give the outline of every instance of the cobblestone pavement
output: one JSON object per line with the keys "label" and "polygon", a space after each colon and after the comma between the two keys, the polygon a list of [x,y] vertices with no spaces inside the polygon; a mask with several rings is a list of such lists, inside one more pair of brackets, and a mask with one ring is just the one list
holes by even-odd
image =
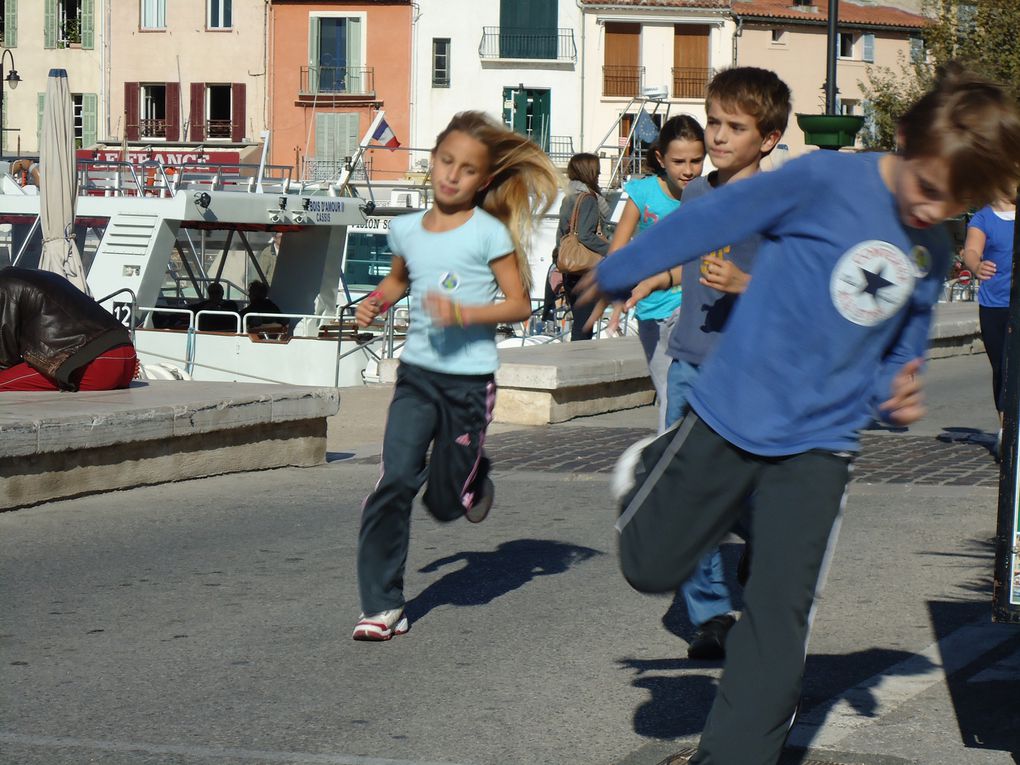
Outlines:
{"label": "cobblestone pavement", "polygon": [[[853,481],[870,484],[897,483],[997,487],[999,475],[998,466],[992,458],[988,444],[981,440],[958,440],[888,433],[863,433],[862,438],[862,454],[855,464]],[[487,451],[497,471],[528,470],[555,472],[605,473],[611,471],[619,454],[634,441],[650,434],[645,428],[574,427],[558,425],[490,435],[486,441]]]}

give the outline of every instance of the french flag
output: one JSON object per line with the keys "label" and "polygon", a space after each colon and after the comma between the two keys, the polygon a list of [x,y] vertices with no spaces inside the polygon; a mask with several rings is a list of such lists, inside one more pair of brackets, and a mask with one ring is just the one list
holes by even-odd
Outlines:
{"label": "french flag", "polygon": [[372,137],[374,141],[388,148],[392,151],[401,145],[395,136],[392,130],[386,121],[382,119],[374,132]]}

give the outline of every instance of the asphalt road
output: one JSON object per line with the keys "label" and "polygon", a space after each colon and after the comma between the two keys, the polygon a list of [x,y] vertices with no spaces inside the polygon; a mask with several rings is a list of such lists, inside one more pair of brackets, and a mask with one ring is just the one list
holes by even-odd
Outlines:
{"label": "asphalt road", "polygon": [[[354,564],[360,502],[375,481],[381,412],[364,404],[385,390],[348,397],[330,431],[332,462],[318,468],[248,473],[110,493],[0,514],[0,764],[188,765],[278,763],[346,765],[596,763],[602,765],[650,765],[697,740],[721,667],[684,659],[691,626],[671,599],[637,595],[617,573],[604,470],[563,470],[541,460],[513,460],[547,446],[567,457],[598,442],[604,455],[655,420],[650,408],[540,429],[493,428],[498,503],[485,524],[439,524],[416,508],[407,580],[412,631],[386,644],[354,643],[349,636],[358,612]],[[987,483],[985,439],[995,426],[984,357],[933,362],[929,376],[931,416],[908,433],[870,432],[877,478],[854,481],[838,550],[815,624],[805,678],[803,713],[791,741],[821,761],[870,765],[1020,762],[1015,687],[1020,674],[1020,628],[988,623],[996,490]],[[937,463],[936,476],[961,461],[973,465],[955,485],[904,472],[907,462]]]}

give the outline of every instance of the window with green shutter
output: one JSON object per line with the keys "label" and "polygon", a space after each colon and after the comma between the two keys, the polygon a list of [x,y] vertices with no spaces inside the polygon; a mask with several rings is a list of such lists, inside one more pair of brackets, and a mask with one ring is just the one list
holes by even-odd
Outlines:
{"label": "window with green shutter", "polygon": [[98,95],[94,93],[85,93],[81,95],[82,101],[82,130],[81,137],[82,147],[85,148],[95,145],[98,139]]}
{"label": "window with green shutter", "polygon": [[49,49],[54,49],[57,45],[57,0],[44,0],[44,48]]}
{"label": "window with green shutter", "polygon": [[9,48],[13,48],[17,47],[17,24],[18,16],[17,12],[18,4],[18,0],[4,0],[2,17],[3,27],[2,42],[4,47]]}
{"label": "window with green shutter", "polygon": [[549,0],[500,0],[500,58],[535,59],[557,59],[557,3]]}

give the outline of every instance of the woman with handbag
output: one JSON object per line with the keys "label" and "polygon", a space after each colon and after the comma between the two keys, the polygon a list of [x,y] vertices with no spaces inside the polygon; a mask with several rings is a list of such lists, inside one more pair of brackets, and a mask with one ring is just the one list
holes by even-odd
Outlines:
{"label": "woman with handbag", "polygon": [[559,212],[558,244],[553,258],[563,278],[562,286],[572,313],[571,341],[592,339],[593,329],[585,329],[592,311],[592,304],[577,304],[574,289],[584,274],[600,262],[608,250],[609,242],[602,232],[604,222],[609,212],[609,206],[598,187],[599,159],[595,154],[577,153],[570,159],[567,169],[569,184]]}

